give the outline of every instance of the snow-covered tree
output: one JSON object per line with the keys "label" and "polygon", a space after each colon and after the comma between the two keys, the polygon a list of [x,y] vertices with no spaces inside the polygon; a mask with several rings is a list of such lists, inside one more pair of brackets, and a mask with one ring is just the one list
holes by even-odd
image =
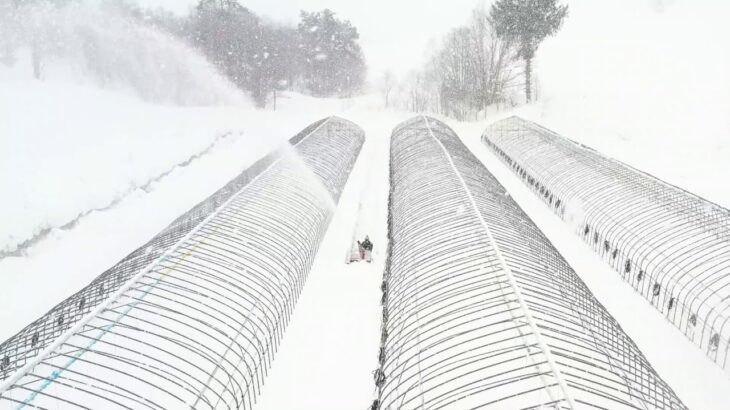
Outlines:
{"label": "snow-covered tree", "polygon": [[254,56],[259,51],[258,42],[261,36],[261,30],[259,18],[254,14],[234,0],[201,0],[198,5],[192,18],[191,36],[194,44],[198,46],[212,63],[218,67],[227,77],[241,88],[248,89]]}
{"label": "snow-covered tree", "polygon": [[480,75],[477,71],[477,67],[472,57],[473,47],[473,39],[470,27],[464,26],[453,30],[446,37],[441,49],[434,57],[433,64],[438,83],[439,98],[442,112],[461,120],[465,119],[472,112],[478,111],[479,95],[474,92]]}
{"label": "snow-covered tree", "polygon": [[207,57],[239,87],[249,91],[255,102],[260,106],[264,106],[277,90],[293,87],[300,79],[304,88],[316,96],[347,95],[360,86],[364,78],[364,62],[358,42],[358,31],[347,21],[338,20],[330,10],[314,13],[301,12],[302,19],[297,28],[276,25],[265,22],[235,0],[201,0],[189,22],[189,32],[193,43],[201,49]]}
{"label": "snow-covered tree", "polygon": [[361,48],[358,41],[359,37],[357,29],[347,20],[337,19],[331,10],[326,9],[320,12],[301,12],[301,20],[298,26],[299,44],[302,65],[304,70],[303,77],[305,87],[314,95],[319,96],[342,95],[349,95],[360,87],[364,81],[366,68]]}
{"label": "snow-covered tree", "polygon": [[292,28],[269,25],[261,25],[259,39],[257,43],[257,52],[253,55],[249,85],[254,100],[261,106],[265,105],[270,94],[274,100],[274,109],[275,105],[276,91],[286,89],[294,81],[296,64],[296,50],[295,46],[296,34]]}
{"label": "snow-covered tree", "polygon": [[16,62],[16,53],[20,40],[19,16],[18,7],[14,3],[9,0],[0,0],[0,63],[10,67]]}
{"label": "snow-covered tree", "polygon": [[531,83],[532,61],[539,45],[545,38],[554,34],[559,30],[568,11],[568,5],[558,5],[558,0],[498,0],[492,5],[490,16],[498,35],[515,46],[519,57],[525,61],[525,93],[527,102],[531,102]]}

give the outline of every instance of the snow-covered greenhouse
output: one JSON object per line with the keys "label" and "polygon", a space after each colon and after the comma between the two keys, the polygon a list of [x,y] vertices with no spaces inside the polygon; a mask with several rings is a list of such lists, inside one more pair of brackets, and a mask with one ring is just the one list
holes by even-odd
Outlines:
{"label": "snow-covered greenhouse", "polygon": [[660,378],[636,346],[536,226],[448,126],[430,117],[416,117],[398,126],[393,134],[391,150],[390,251],[384,283],[381,366],[376,375],[379,396],[373,407],[381,409],[496,408],[522,409],[543,408],[679,409],[686,408],[670,387]]}
{"label": "snow-covered greenhouse", "polygon": [[534,123],[515,116],[493,124],[485,130],[482,139],[552,211],[572,225],[578,235],[619,273],[621,277],[691,340],[703,349],[708,358],[729,372],[730,334],[730,211],[695,195],[559,135]]}

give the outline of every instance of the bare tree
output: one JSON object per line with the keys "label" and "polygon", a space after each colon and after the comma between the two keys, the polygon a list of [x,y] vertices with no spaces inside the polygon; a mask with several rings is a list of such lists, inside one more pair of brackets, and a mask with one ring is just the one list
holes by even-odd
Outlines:
{"label": "bare tree", "polygon": [[449,32],[440,50],[433,58],[432,67],[436,69],[434,75],[438,78],[439,99],[442,112],[461,120],[466,119],[469,114],[478,109],[475,105],[478,95],[472,91],[478,80],[478,73],[471,56],[472,48],[472,37],[469,27],[461,27]]}
{"label": "bare tree", "polygon": [[473,51],[471,55],[478,74],[477,88],[480,98],[480,108],[485,108],[491,105],[498,104],[505,101],[508,87],[513,84],[518,75],[513,64],[516,58],[516,54],[508,42],[501,40],[497,34],[489,14],[483,6],[473,10],[471,25],[471,31],[473,38]]}
{"label": "bare tree", "polygon": [[397,79],[394,73],[390,70],[386,70],[382,75],[378,83],[379,88],[384,98],[384,103],[387,109],[390,105],[390,96],[393,90],[397,83]]}
{"label": "bare tree", "polygon": [[483,7],[474,10],[472,18],[468,25],[456,28],[444,37],[424,68],[424,86],[432,92],[426,93],[430,98],[430,105],[443,114],[462,120],[475,118],[482,111],[485,115],[489,106],[504,102],[510,85],[517,76],[514,64],[516,55],[510,45],[497,36],[489,15]]}
{"label": "bare tree", "polygon": [[429,85],[425,73],[422,71],[415,71],[415,70],[408,73],[405,80],[402,85],[402,93],[404,97],[403,104],[404,108],[413,112],[427,112],[432,106],[433,96],[429,89]]}

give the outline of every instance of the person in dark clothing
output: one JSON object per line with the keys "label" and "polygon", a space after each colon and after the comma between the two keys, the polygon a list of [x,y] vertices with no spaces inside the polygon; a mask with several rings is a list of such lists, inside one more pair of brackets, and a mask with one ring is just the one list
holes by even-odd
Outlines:
{"label": "person in dark clothing", "polygon": [[368,236],[366,236],[364,240],[361,244],[364,249],[368,251],[372,251],[373,247],[373,245]]}
{"label": "person in dark clothing", "polygon": [[374,246],[367,235],[362,242],[358,241],[359,248],[361,260],[366,260],[367,262],[371,262],[371,253]]}

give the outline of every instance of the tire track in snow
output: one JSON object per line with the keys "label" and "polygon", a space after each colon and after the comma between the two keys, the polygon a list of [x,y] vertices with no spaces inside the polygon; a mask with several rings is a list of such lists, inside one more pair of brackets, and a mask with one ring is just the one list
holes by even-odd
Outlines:
{"label": "tire track in snow", "polygon": [[26,256],[29,249],[44,240],[56,229],[66,231],[73,229],[79,223],[93,213],[107,211],[114,208],[138,190],[142,190],[146,193],[150,193],[153,189],[153,184],[159,182],[177,170],[188,166],[197,160],[208,154],[222,141],[231,136],[239,136],[243,133],[237,133],[227,132],[217,136],[206,148],[175,164],[163,172],[147,180],[141,185],[133,185],[119,195],[115,197],[106,205],[85,210],[69,221],[59,226],[46,226],[37,231],[33,236],[15,245],[7,245],[2,249],[0,249],[0,261],[8,257],[19,257]]}

